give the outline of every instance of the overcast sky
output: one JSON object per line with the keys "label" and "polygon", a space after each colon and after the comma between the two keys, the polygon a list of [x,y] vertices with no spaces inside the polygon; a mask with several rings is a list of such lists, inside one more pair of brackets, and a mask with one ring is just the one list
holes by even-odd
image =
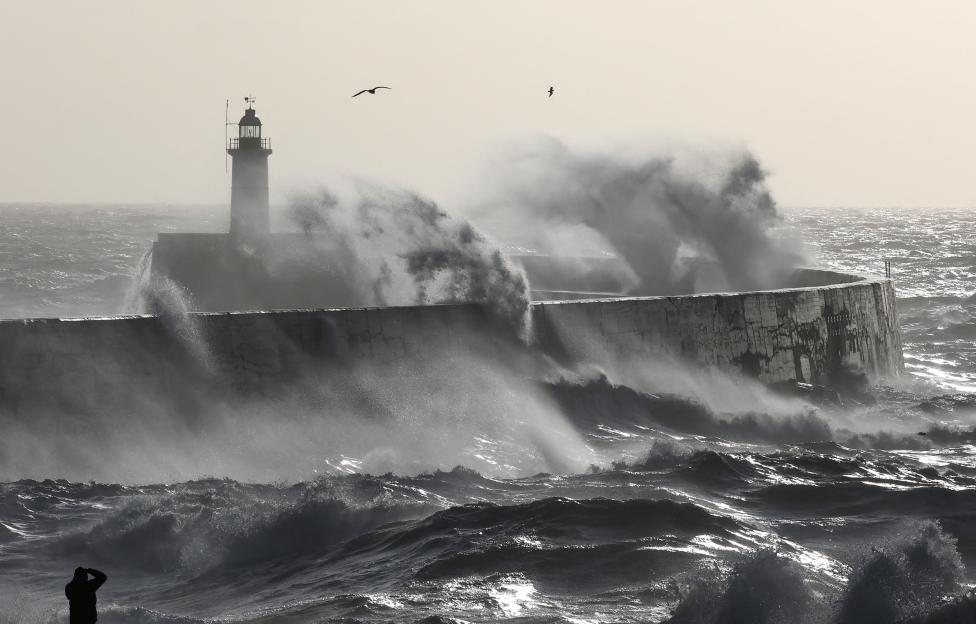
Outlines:
{"label": "overcast sky", "polygon": [[[587,146],[681,143],[749,146],[771,173],[770,183],[780,204],[859,206],[976,206],[973,117],[976,112],[976,2],[870,0],[609,1],[392,1],[88,1],[0,0],[0,75],[3,81],[0,201],[223,202],[229,197],[229,177],[224,175],[224,101],[230,98],[232,120],[240,117],[244,95],[253,93],[272,144],[271,181],[276,195],[340,171],[391,179],[439,197],[478,168],[481,157],[507,142],[542,133]],[[380,84],[394,89],[350,99],[352,92]],[[551,83],[557,95],[545,97]]]}

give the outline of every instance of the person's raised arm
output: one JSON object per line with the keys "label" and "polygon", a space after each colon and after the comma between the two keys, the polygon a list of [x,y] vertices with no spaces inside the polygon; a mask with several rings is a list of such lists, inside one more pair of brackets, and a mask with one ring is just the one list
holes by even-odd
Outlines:
{"label": "person's raised arm", "polygon": [[86,569],[86,571],[89,574],[94,577],[92,581],[90,581],[91,587],[93,590],[97,590],[107,580],[107,576],[103,573],[97,570],[90,568]]}

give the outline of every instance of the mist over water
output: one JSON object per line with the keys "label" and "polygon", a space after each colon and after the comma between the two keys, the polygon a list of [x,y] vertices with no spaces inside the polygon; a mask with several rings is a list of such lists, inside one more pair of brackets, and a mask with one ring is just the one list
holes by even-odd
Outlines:
{"label": "mist over water", "polygon": [[[128,392],[137,399],[120,406],[109,404],[83,387],[71,390],[72,408],[36,410],[29,417],[4,411],[0,416],[5,435],[0,440],[0,481],[65,476],[75,479],[133,484],[185,480],[204,476],[231,477],[245,481],[288,482],[314,478],[320,474],[351,471],[410,474],[462,465],[494,477],[518,477],[542,472],[579,473],[600,459],[567,420],[545,388],[527,373],[543,375],[550,366],[516,344],[499,352],[473,334],[465,340],[472,352],[449,352],[432,348],[423,358],[366,366],[343,362],[310,370],[284,393],[272,396],[252,395],[246,403],[174,385],[171,396],[141,388],[139,379],[127,379]],[[192,317],[175,315],[164,322],[175,339],[186,343],[198,366],[193,375],[203,386],[213,374],[210,353]]]}

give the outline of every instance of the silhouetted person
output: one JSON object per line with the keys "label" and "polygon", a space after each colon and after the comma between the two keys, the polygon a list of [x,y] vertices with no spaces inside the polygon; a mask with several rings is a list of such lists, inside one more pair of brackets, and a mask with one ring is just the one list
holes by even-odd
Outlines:
{"label": "silhouetted person", "polygon": [[[74,577],[65,587],[65,594],[69,602],[69,624],[92,624],[97,621],[96,602],[96,592],[107,579],[106,575],[99,571],[89,568],[77,567],[74,572]],[[94,579],[88,580],[89,573]]]}

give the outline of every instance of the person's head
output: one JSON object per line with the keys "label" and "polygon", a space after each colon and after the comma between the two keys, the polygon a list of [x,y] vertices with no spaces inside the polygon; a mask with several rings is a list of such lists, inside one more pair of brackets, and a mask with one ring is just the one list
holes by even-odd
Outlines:
{"label": "person's head", "polygon": [[87,573],[85,567],[77,567],[74,572],[73,580],[87,580]]}

